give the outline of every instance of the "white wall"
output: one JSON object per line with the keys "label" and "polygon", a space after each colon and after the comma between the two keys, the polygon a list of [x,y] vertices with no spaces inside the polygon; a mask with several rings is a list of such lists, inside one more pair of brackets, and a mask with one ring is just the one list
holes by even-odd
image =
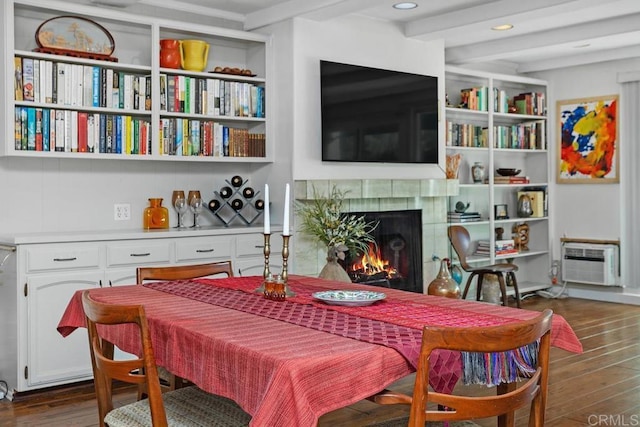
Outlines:
{"label": "white wall", "polygon": [[[286,83],[294,90],[292,118],[293,136],[293,179],[298,180],[326,178],[345,179],[390,178],[420,179],[444,177],[444,148],[440,154],[439,165],[408,165],[349,163],[330,163],[321,161],[320,87],[319,59],[435,76],[439,78],[439,99],[444,99],[444,48],[442,42],[424,42],[406,39],[398,28],[384,22],[355,17],[346,17],[328,22],[320,22],[296,19],[292,28],[293,50],[293,80]],[[444,147],[444,120],[440,122],[440,147]]]}
{"label": "white wall", "polygon": [[[552,194],[552,202],[550,206],[550,214],[552,218],[552,230],[554,259],[560,259],[560,238],[564,236],[574,238],[607,239],[620,239],[623,246],[626,236],[622,236],[621,210],[622,205],[620,184],[555,184],[558,164],[558,120],[555,101],[613,94],[620,94],[620,86],[617,82],[618,72],[640,70],[640,59],[594,64],[548,71],[534,74],[535,76],[547,80],[549,84],[549,114],[551,126],[549,131],[550,145],[554,151]],[[637,292],[636,288],[638,284],[623,283],[628,289],[602,289],[595,287],[583,287],[584,292],[579,295],[608,300],[617,300],[620,294],[627,292]],[[626,140],[620,132],[623,124],[619,123],[619,153],[624,155],[625,145],[638,142]],[[625,117],[619,111],[618,118]]]}

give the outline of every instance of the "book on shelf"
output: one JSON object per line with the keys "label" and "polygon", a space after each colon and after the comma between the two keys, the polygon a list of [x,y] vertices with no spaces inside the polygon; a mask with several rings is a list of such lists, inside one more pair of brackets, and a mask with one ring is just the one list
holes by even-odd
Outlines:
{"label": "book on shelf", "polygon": [[494,183],[497,184],[526,184],[530,183],[530,180],[528,176],[494,176]]}

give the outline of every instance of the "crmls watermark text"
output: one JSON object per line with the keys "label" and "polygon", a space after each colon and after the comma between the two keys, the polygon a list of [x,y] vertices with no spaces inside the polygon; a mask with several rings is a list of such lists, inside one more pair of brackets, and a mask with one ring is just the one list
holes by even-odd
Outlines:
{"label": "crmls watermark text", "polygon": [[640,426],[640,415],[635,414],[633,415],[628,415],[600,414],[593,414],[588,416],[587,420],[589,426],[612,426],[619,427]]}

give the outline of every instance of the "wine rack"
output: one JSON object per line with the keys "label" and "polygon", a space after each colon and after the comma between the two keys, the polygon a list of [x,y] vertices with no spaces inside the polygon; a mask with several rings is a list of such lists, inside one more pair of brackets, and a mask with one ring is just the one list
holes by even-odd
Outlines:
{"label": "wine rack", "polygon": [[214,190],[214,198],[209,201],[208,206],[209,211],[217,218],[227,226],[238,219],[246,225],[251,225],[262,215],[264,207],[264,200],[259,197],[260,191],[255,189],[249,185],[249,179],[245,180],[241,177],[236,175],[229,180],[225,179],[226,185],[221,187],[220,190]]}

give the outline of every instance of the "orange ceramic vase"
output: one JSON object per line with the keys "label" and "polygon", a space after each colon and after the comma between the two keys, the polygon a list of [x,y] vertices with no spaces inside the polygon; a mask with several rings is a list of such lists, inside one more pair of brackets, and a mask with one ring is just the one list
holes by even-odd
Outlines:
{"label": "orange ceramic vase", "polygon": [[167,68],[179,69],[181,66],[181,41],[172,39],[164,39],[160,41],[160,67]]}
{"label": "orange ceramic vase", "polygon": [[163,198],[149,198],[150,207],[145,208],[143,218],[143,225],[144,229],[162,229],[169,228],[169,213],[167,208],[162,206]]}

